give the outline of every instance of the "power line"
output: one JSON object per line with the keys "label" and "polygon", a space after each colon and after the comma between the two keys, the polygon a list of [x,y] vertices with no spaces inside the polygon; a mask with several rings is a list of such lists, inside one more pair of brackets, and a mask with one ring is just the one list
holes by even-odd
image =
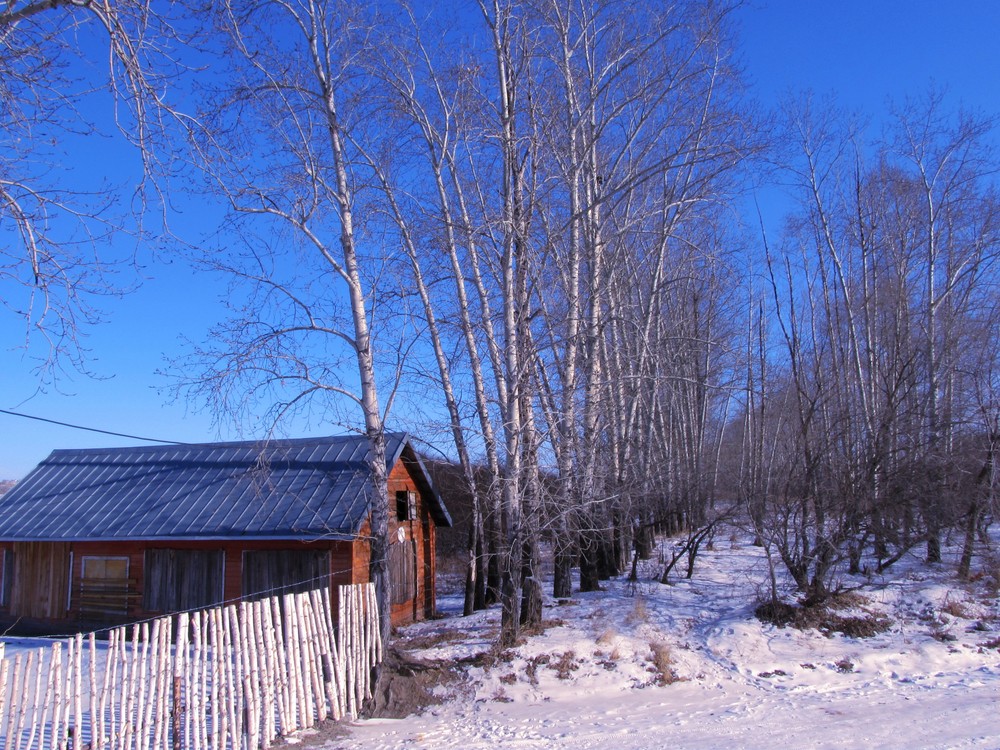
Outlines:
{"label": "power line", "polygon": [[90,427],[74,424],[52,419],[17,412],[4,409],[0,409],[0,413],[12,416],[24,418],[70,428],[113,436],[148,442],[179,445],[189,445],[191,444],[179,441],[145,437]]}

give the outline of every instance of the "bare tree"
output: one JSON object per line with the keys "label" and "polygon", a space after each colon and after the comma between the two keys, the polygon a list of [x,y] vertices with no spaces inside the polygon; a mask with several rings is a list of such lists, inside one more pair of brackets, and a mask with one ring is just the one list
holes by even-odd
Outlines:
{"label": "bare tree", "polygon": [[[36,358],[42,379],[50,378],[64,365],[86,370],[85,350],[79,338],[88,325],[100,320],[100,298],[125,291],[135,280],[117,280],[114,271],[129,255],[111,247],[127,237],[142,237],[149,210],[156,206],[166,151],[163,140],[173,114],[164,97],[164,83],[177,67],[165,50],[173,34],[167,17],[152,12],[144,0],[110,4],[53,0],[13,0],[0,7],[0,115],[5,123],[0,139],[0,229],[8,239],[0,246],[0,280],[4,285],[3,304],[25,322],[25,348]],[[73,171],[69,154],[89,149],[99,153],[109,144],[137,163],[124,185],[101,173]]]}
{"label": "bare tree", "polygon": [[901,111],[887,139],[866,141],[862,130],[848,126],[829,111],[800,110],[789,115],[800,150],[789,171],[801,184],[803,203],[786,236],[783,258],[770,265],[773,299],[783,338],[788,376],[769,385],[792,395],[783,402],[796,429],[787,435],[781,452],[772,456],[771,475],[785,477],[762,528],[809,601],[828,595],[842,560],[853,574],[870,565],[883,569],[919,540],[927,540],[929,562],[940,561],[939,534],[973,509],[960,497],[971,493],[958,446],[968,444],[971,403],[961,401],[964,381],[981,381],[977,363],[963,373],[960,354],[978,330],[977,310],[987,309],[997,270],[996,195],[990,181],[994,159],[984,140],[990,122],[946,113],[938,96]]}

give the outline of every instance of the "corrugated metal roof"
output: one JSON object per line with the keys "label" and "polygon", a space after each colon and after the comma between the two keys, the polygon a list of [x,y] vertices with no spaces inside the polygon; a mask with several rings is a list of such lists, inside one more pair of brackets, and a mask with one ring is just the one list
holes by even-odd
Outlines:
{"label": "corrugated metal roof", "polygon": [[[218,539],[231,537],[274,538],[328,537],[350,538],[356,535],[369,512],[371,486],[367,455],[368,443],[364,435],[290,440],[55,451],[0,500],[0,540]],[[386,434],[388,467],[404,457],[431,500],[432,513],[438,525],[450,525],[451,520],[405,433]]]}

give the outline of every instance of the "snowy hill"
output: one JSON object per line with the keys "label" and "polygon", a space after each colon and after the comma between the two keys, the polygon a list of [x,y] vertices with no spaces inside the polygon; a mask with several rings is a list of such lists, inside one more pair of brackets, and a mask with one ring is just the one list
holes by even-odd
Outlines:
{"label": "snowy hill", "polygon": [[883,577],[843,581],[862,588],[844,597],[822,624],[879,622],[885,630],[867,639],[762,623],[753,615],[766,575],[762,550],[736,541],[725,541],[702,553],[693,580],[666,586],[647,580],[608,582],[604,592],[579,594],[566,604],[548,603],[549,628],[512,651],[492,656],[489,651],[500,621],[497,609],[462,619],[458,597],[442,602],[452,616],[406,628],[399,643],[413,658],[451,663],[458,680],[438,689],[442,701],[415,717],[356,721],[345,738],[328,740],[326,747],[405,748],[611,748],[623,750],[669,747],[696,750],[711,748],[1000,748],[1000,618],[996,578],[984,575],[970,585],[957,583],[953,560],[928,568],[914,556],[901,561]]}

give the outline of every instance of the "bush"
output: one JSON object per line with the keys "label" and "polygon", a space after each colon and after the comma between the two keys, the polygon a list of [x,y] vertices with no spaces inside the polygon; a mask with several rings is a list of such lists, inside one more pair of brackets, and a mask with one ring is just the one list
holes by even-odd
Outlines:
{"label": "bush", "polygon": [[862,615],[840,615],[833,611],[834,608],[843,607],[845,603],[834,600],[831,603],[811,606],[798,606],[778,601],[768,601],[756,606],[755,615],[760,621],[782,627],[791,626],[801,630],[815,629],[829,636],[836,632],[852,638],[863,638],[872,637],[888,630],[892,624],[891,620],[884,615],[870,612]]}
{"label": "bush", "polygon": [[756,607],[754,611],[756,618],[762,622],[772,624],[780,627],[784,627],[795,621],[797,608],[793,605],[780,601],[775,600],[763,602]]}

